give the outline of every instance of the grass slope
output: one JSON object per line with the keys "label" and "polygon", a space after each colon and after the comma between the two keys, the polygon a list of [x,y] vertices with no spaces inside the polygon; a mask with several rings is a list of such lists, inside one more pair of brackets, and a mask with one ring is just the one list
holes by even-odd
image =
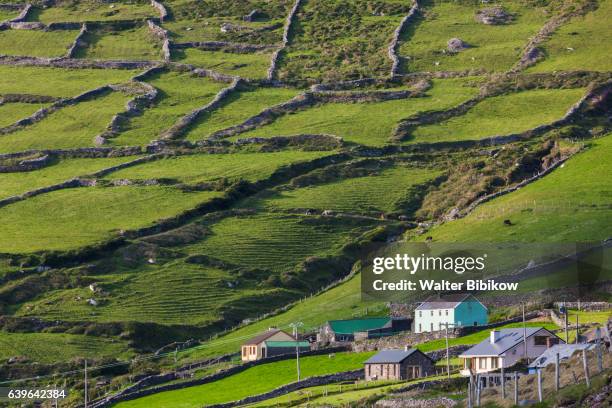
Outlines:
{"label": "grass slope", "polygon": [[124,83],[139,72],[138,71],[115,69],[104,70],[100,69],[79,69],[73,70],[57,68],[0,65],[0,94],[21,93],[62,97],[71,97],[106,84]]}
{"label": "grass slope", "polygon": [[14,55],[21,56],[25,55],[39,57],[60,57],[65,55],[78,33],[78,31],[70,30],[45,31],[39,30],[9,30],[0,31],[0,53],[6,55]]}
{"label": "grass slope", "polygon": [[395,128],[400,121],[419,112],[449,108],[475,96],[478,92],[477,88],[466,86],[467,81],[463,79],[449,79],[445,80],[434,80],[434,87],[423,97],[372,103],[329,103],[302,110],[294,114],[284,115],[268,125],[236,136],[231,139],[255,137],[263,137],[282,136],[301,134],[331,134],[342,137],[347,141],[373,146],[377,146],[387,144]]}
{"label": "grass slope", "polygon": [[54,112],[39,122],[15,132],[0,137],[0,153],[6,153],[22,151],[33,149],[54,149],[84,147],[93,146],[93,138],[104,131],[112,119],[113,115],[124,110],[125,103],[131,98],[120,92],[112,92],[97,98],[62,108]]}
{"label": "grass slope", "polygon": [[193,65],[197,67],[209,69],[222,73],[252,79],[262,79],[266,77],[272,55],[271,53],[258,52],[254,53],[233,53],[221,51],[215,51],[203,50],[195,48],[190,48],[181,50],[174,50],[172,57],[173,61]]}
{"label": "grass slope", "polygon": [[128,3],[120,2],[110,4],[93,0],[83,0],[85,1],[60,3],[52,7],[47,7],[43,9],[36,9],[28,17],[28,21],[39,21],[47,24],[54,22],[72,22],[105,21],[137,19],[143,19],[147,17],[158,17],[157,11],[146,1],[140,0]]}
{"label": "grass slope", "polygon": [[0,104],[0,128],[8,126],[13,124],[19,120],[28,117],[39,109],[49,105],[48,104],[28,103],[21,103],[17,102],[15,103],[10,103]]}
{"label": "grass slope", "polygon": [[64,160],[36,171],[12,173],[0,173],[0,199],[15,195],[21,194],[28,191],[55,184],[75,177],[84,175],[134,159],[134,157],[123,157],[119,158],[83,159],[74,159]]}
{"label": "grass slope", "polygon": [[481,139],[487,137],[523,132],[541,125],[550,123],[562,117],[568,109],[584,95],[585,90],[581,88],[575,89],[549,89],[524,91],[488,98],[478,104],[468,111],[465,115],[457,116],[441,122],[420,127],[413,132],[409,142],[432,142]]}
{"label": "grass slope", "polygon": [[[264,364],[251,368],[245,371],[218,381],[199,386],[156,394],[135,400],[119,403],[114,406],[120,408],[153,407],[171,406],[177,408],[188,408],[237,400],[252,395],[260,394],[296,380],[295,365],[295,360],[285,360],[279,362]],[[361,368],[363,364],[374,352],[364,353],[336,353],[334,357],[330,359],[327,355],[306,357],[300,358],[301,379],[305,378]]]}
{"label": "grass slope", "polygon": [[241,123],[260,112],[265,108],[279,104],[292,98],[298,94],[299,90],[288,88],[258,88],[253,90],[245,91],[231,95],[221,107],[203,116],[193,127],[187,135],[186,138],[193,141],[204,139],[212,133]]}
{"label": "grass slope", "polygon": [[112,60],[161,60],[161,47],[160,40],[152,34],[146,26],[141,26],[133,28],[119,31],[100,30],[88,32],[86,39],[87,47],[80,52],[78,57],[91,59]]}
{"label": "grass slope", "polygon": [[160,91],[155,105],[145,110],[143,114],[130,119],[119,136],[111,140],[112,145],[144,145],[157,138],[166,130],[176,123],[179,119],[193,110],[206,105],[223,88],[228,84],[213,81],[207,78],[193,76],[189,73],[167,72],[155,76],[146,81],[154,86]]}
{"label": "grass slope", "polygon": [[[593,146],[566,162],[564,166],[543,178],[517,191],[481,205],[467,217],[438,226],[428,232],[436,241],[459,242],[514,241],[536,242],[581,241],[596,241],[608,238],[612,233],[612,228],[608,220],[612,215],[610,204],[612,189],[607,179],[601,176],[612,172],[609,158],[612,153],[612,134],[592,141]],[[504,225],[504,219],[510,219],[513,226]]]}
{"label": "grass slope", "polygon": [[612,63],[609,57],[609,49],[608,45],[612,40],[612,28],[609,23],[610,15],[612,15],[612,0],[601,0],[596,10],[583,16],[573,18],[568,24],[561,26],[543,46],[546,58],[531,68],[526,72],[566,71],[575,70],[608,71],[612,70]]}
{"label": "grass slope", "polygon": [[352,213],[390,212],[397,209],[396,205],[399,201],[407,198],[410,187],[429,181],[440,173],[434,170],[415,168],[399,165],[392,168],[382,170],[378,174],[346,179],[334,182],[300,188],[281,190],[269,197],[263,198],[260,202],[255,198],[244,203],[246,207],[254,207],[274,212],[296,209],[307,209],[314,208],[323,210],[327,209]]}
{"label": "grass slope", "polygon": [[184,193],[168,187],[115,187],[111,188],[82,188],[62,190],[39,196],[4,207],[0,212],[0,222],[4,226],[4,233],[0,237],[0,252],[33,252],[43,250],[64,250],[94,244],[117,235],[118,231],[146,226],[157,220],[173,216],[219,194],[215,192]]}
{"label": "grass slope", "polygon": [[106,179],[134,179],[139,180],[155,178],[167,178],[174,179],[182,183],[192,184],[215,181],[225,179],[231,182],[241,180],[255,181],[267,178],[279,167],[293,163],[312,160],[330,154],[328,152],[281,151],[283,152],[259,153],[251,153],[190,155],[171,157],[131,167],[109,174]]}
{"label": "grass slope", "polygon": [[[548,18],[544,8],[535,4],[513,0],[502,2],[506,11],[516,16],[512,23],[501,25],[485,25],[475,19],[476,12],[481,9],[490,8],[492,5],[473,2],[457,2],[428,0],[422,3],[421,15],[416,18],[402,36],[400,54],[403,58],[403,69],[410,72],[423,71],[463,71],[481,69],[491,72],[505,71],[511,68],[520,57],[522,49],[531,36],[535,35]],[[447,42],[452,38],[459,38],[471,47],[457,53],[447,53]]]}

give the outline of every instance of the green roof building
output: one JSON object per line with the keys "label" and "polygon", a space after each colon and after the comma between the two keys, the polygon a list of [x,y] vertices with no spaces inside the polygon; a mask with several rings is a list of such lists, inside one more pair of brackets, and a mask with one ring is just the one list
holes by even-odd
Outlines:
{"label": "green roof building", "polygon": [[357,338],[368,338],[385,336],[410,329],[411,320],[403,318],[378,317],[376,318],[369,318],[338,320],[330,320],[323,326],[318,336],[318,342],[348,342],[353,341]]}

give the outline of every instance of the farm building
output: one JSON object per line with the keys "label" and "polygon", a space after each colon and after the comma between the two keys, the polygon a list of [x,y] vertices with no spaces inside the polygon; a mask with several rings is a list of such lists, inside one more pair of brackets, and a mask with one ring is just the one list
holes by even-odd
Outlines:
{"label": "farm building", "polygon": [[301,352],[310,350],[310,344],[306,341],[297,341],[294,337],[279,329],[269,329],[268,331],[253,338],[244,343],[241,348],[241,355],[242,361],[252,361],[274,356],[278,355],[295,353],[297,346]]}
{"label": "farm building", "polygon": [[463,361],[462,375],[467,376],[474,374],[490,372],[502,368],[510,367],[526,356],[530,361],[540,356],[553,345],[565,343],[558,337],[546,328],[525,328],[526,336],[524,337],[524,328],[492,330],[489,337],[466,351],[459,356]]}
{"label": "farm building", "polygon": [[369,318],[341,320],[330,320],[322,327],[317,337],[317,342],[348,342],[361,339],[380,337],[391,335],[403,331],[410,330],[411,323],[411,319],[384,317],[382,318]]}
{"label": "farm building", "polygon": [[379,380],[405,380],[427,376],[435,373],[435,364],[432,359],[417,349],[406,349],[402,350],[383,350],[373,356],[365,362],[365,377],[366,381]]}
{"label": "farm building", "polygon": [[480,301],[470,294],[448,294],[446,295],[436,295],[432,296],[418,306],[415,310],[414,327],[413,329],[415,333],[430,332],[444,330],[446,325],[450,328],[466,326],[475,326],[486,325],[488,321],[488,309]]}

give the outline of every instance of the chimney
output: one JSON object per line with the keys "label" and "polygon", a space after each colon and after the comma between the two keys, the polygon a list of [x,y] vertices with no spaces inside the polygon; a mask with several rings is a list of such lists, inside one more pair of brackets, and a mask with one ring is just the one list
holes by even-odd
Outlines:
{"label": "chimney", "polygon": [[410,346],[409,345],[405,345],[404,347],[404,351],[406,352],[410,350]]}
{"label": "chimney", "polygon": [[498,330],[492,330],[490,333],[490,340],[491,344],[495,344],[500,338],[500,331]]}

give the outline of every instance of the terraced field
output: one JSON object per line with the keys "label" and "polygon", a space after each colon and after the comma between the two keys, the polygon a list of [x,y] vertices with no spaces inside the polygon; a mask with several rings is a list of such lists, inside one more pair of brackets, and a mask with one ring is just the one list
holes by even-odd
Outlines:
{"label": "terraced field", "polygon": [[[299,320],[310,333],[329,319],[388,315],[387,303],[361,301],[359,260],[389,241],[550,242],[603,241],[611,236],[610,133],[610,0],[475,2],[471,1],[329,0],[178,0],[144,1],[62,0],[0,7],[0,370],[3,382],[40,377],[23,385],[49,385],[59,377],[74,391],[65,406],[82,406],[82,375],[57,371],[89,364],[118,364],[91,371],[90,400],[129,386],[135,378],[236,351],[243,340],[273,326],[285,329]],[[258,366],[216,382],[125,402],[117,406],[191,406],[227,402],[271,389],[294,380],[294,360]],[[360,368],[367,354],[342,354],[303,358],[302,377]],[[555,274],[525,280],[521,294],[572,284]],[[354,399],[373,395],[378,390],[352,390]],[[441,348],[436,341],[419,345],[424,351]],[[332,395],[319,401],[340,404],[343,400]],[[477,333],[461,341],[477,342],[485,334]],[[600,323],[605,316],[580,316]]]}

